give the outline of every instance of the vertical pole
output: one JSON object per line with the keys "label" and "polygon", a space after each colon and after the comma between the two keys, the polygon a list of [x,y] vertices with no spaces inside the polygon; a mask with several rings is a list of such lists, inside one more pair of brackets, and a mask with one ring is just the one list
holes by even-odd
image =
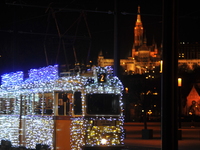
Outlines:
{"label": "vertical pole", "polygon": [[179,116],[179,121],[178,128],[181,128],[181,120],[182,108],[181,95],[181,85],[179,88],[178,86],[179,92],[178,96],[179,94],[179,101],[178,99],[179,106],[179,110],[178,108],[179,112],[178,114]]}
{"label": "vertical pole", "polygon": [[22,117],[23,113],[22,115],[23,112],[22,111],[23,107],[22,109],[22,103],[23,97],[24,96],[20,95],[20,100],[19,98],[20,102],[20,110],[19,114],[20,112],[19,117],[19,143],[21,147],[23,144],[23,122]]}
{"label": "vertical pole", "polygon": [[178,94],[178,101],[179,107],[178,105],[179,109],[178,108],[179,111],[179,122],[178,127],[181,128],[181,119],[182,111],[182,107],[181,94],[182,78],[178,78],[178,91],[179,89]]}
{"label": "vertical pole", "polygon": [[161,85],[162,89],[162,109],[161,107],[162,113],[162,124],[161,122],[162,128],[161,136],[162,142],[162,150],[178,150],[178,109],[177,98],[178,100],[177,93],[177,75],[178,57],[178,53],[177,46],[178,42],[177,37],[177,1],[179,0],[163,0],[163,54],[163,69]]}
{"label": "vertical pole", "polygon": [[15,65],[19,63],[17,63],[18,55],[18,45],[17,47],[18,43],[17,45],[18,41],[18,37],[17,36],[18,34],[17,27],[18,29],[17,24],[17,10],[19,9],[15,8],[14,7],[13,18],[13,34],[11,46],[12,54],[12,58],[11,56],[12,60],[12,70],[15,71],[17,65]]}
{"label": "vertical pole", "polygon": [[119,51],[118,42],[119,44],[118,37],[118,20],[119,16],[118,9],[118,0],[115,0],[114,3],[115,3],[114,6],[115,4],[114,13],[114,74],[115,76],[119,76],[119,70],[120,64]]}

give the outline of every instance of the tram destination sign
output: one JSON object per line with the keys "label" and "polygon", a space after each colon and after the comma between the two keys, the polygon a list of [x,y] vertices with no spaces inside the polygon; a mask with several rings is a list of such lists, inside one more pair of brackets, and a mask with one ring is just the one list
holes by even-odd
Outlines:
{"label": "tram destination sign", "polygon": [[109,121],[111,120],[98,120],[94,121],[93,125],[96,126],[115,126],[116,125],[116,121],[115,120]]}
{"label": "tram destination sign", "polygon": [[103,83],[107,82],[106,81],[106,73],[102,73],[98,75],[98,82]]}

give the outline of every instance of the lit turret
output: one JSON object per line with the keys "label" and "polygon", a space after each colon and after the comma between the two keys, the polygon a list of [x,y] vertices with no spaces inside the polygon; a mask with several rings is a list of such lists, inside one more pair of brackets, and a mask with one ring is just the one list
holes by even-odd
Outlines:
{"label": "lit turret", "polygon": [[135,46],[141,46],[143,42],[143,29],[140,13],[140,6],[138,6],[138,10],[137,19],[134,29],[134,42]]}

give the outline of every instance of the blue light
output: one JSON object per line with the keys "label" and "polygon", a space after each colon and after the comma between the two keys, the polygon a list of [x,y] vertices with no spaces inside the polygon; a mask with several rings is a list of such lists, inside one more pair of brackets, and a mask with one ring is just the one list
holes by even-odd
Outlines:
{"label": "blue light", "polygon": [[3,87],[11,86],[16,85],[18,85],[22,83],[23,81],[23,79],[24,75],[22,71],[20,71],[16,72],[14,74],[14,72],[7,74],[3,74],[1,77],[1,83]]}
{"label": "blue light", "polygon": [[29,77],[27,81],[29,82],[36,81],[46,82],[51,80],[55,80],[58,79],[59,75],[58,77],[58,65],[53,65],[55,66],[49,66],[38,69],[30,69],[29,72]]}
{"label": "blue light", "polygon": [[29,78],[27,78],[24,82],[24,73],[21,71],[19,71],[15,73],[8,73],[1,76],[2,87],[7,88],[9,88],[20,85],[24,83],[33,83],[34,81],[41,82],[48,82],[53,80],[57,80],[59,78],[58,73],[58,65],[53,65],[55,66],[49,66],[38,69],[30,69],[29,72]]}

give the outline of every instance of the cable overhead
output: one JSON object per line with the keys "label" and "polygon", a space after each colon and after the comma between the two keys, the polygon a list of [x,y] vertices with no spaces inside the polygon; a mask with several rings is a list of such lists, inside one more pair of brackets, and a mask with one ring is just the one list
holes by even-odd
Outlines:
{"label": "cable overhead", "polygon": [[[55,7],[51,7],[55,10],[58,10],[54,12],[56,13],[59,12],[80,12],[85,11],[83,12],[97,13],[108,14],[112,15],[110,14],[114,15],[114,11],[109,10],[107,11],[99,11],[95,10],[79,9],[73,9],[67,8]],[[23,7],[21,6],[28,7],[43,8],[47,9],[49,7],[47,6],[31,5],[25,4],[9,3],[8,2],[5,4],[10,5],[20,6]],[[140,14],[143,16],[157,16],[162,17],[162,14],[158,15],[159,14]],[[119,12],[123,15],[137,15],[137,13],[121,12]]]}
{"label": "cable overhead", "polygon": [[[92,42],[91,39],[92,38],[88,24],[86,16],[86,13],[100,13],[104,14],[115,15],[114,13],[115,12],[110,10],[106,11],[89,10],[85,9],[74,9],[57,7],[53,6],[53,3],[51,3],[47,6],[32,5],[26,4],[22,4],[19,2],[12,3],[10,2],[6,2],[7,5],[11,5],[23,7],[30,7],[37,8],[46,9],[46,12],[49,12],[48,17],[48,21],[46,29],[46,33],[43,33],[44,36],[45,34],[43,46],[44,46],[44,52],[47,66],[49,63],[47,54],[46,43],[47,37],[49,29],[49,24],[50,14],[51,14],[55,24],[56,25],[57,35],[59,39],[56,58],[55,62],[57,63],[60,53],[60,48],[63,47],[65,59],[67,65],[67,57],[65,47],[64,39],[63,39],[68,31],[76,24],[77,26],[76,25],[75,35],[70,37],[71,38],[73,39],[73,44],[72,42],[75,60],[76,62],[79,61],[77,57],[75,46],[74,47],[76,40],[80,37],[78,36],[77,35],[78,31],[80,22],[82,17],[83,17],[87,30],[89,37],[90,41],[89,45],[86,59],[86,63],[90,62],[89,61],[90,54]],[[61,12],[80,12],[80,15],[66,31],[62,34],[60,30],[58,22],[55,14]],[[118,13],[118,14],[125,15],[137,15],[137,13],[119,12]],[[144,16],[161,16],[163,15],[149,14],[141,14]],[[28,34],[28,32],[22,32],[21,30],[21,33]],[[29,34],[39,34],[37,33],[32,33],[32,32]],[[69,37],[69,36],[67,36],[65,37]]]}
{"label": "cable overhead", "polygon": [[[49,7],[50,11],[55,22],[57,31],[58,33],[59,38],[59,42],[58,47],[57,54],[55,62],[57,64],[59,56],[61,44],[62,43],[64,54],[65,59],[66,63],[67,64],[68,64],[66,52],[64,41],[61,34],[60,29],[58,25],[58,24],[55,13],[53,9],[54,8]],[[68,65],[67,66],[68,68]]]}
{"label": "cable overhead", "polygon": [[[50,14],[50,10],[48,13],[47,23],[48,21],[47,25],[46,32],[44,39],[44,45],[43,43],[44,47],[44,50],[46,62],[47,66],[48,64],[49,66],[48,59],[46,48],[46,42],[47,34],[49,27],[49,22]],[[44,12],[46,13],[47,12],[49,8],[46,8],[48,9]]]}
{"label": "cable overhead", "polygon": [[88,54],[86,60],[86,65],[89,61],[90,54],[92,42],[91,39],[92,39],[91,34],[87,21],[86,16],[84,11],[83,14],[84,19],[88,32],[90,38],[90,42],[88,50]]}

